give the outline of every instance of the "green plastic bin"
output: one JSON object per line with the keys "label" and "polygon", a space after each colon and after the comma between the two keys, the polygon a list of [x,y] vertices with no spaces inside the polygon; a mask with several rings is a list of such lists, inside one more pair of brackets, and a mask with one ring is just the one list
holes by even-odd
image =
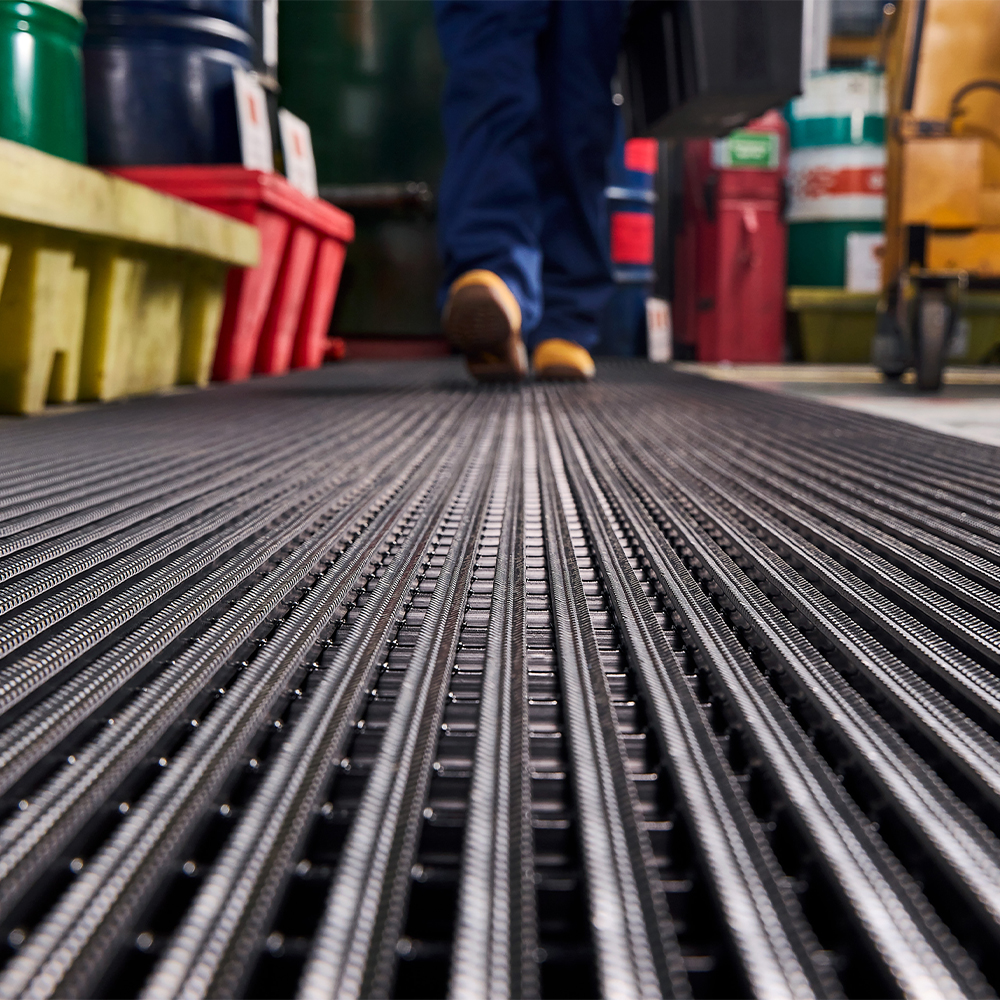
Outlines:
{"label": "green plastic bin", "polygon": [[803,360],[812,363],[866,363],[870,361],[871,344],[876,328],[876,307],[879,296],[875,293],[846,292],[842,289],[823,287],[789,287],[787,294],[787,308],[798,314]]}
{"label": "green plastic bin", "polygon": [[86,22],[67,5],[58,6],[34,0],[0,0],[0,136],[82,164],[86,159],[86,144],[81,51],[80,46]]}

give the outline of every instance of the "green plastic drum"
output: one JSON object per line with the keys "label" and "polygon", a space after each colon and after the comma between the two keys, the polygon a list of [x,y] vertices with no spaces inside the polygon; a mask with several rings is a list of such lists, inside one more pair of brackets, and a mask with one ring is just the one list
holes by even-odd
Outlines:
{"label": "green plastic drum", "polygon": [[[311,125],[319,185],[422,182],[436,192],[445,157],[445,147],[440,120],[440,97],[445,71],[435,32],[430,0],[381,0],[297,0],[279,4],[279,75],[282,104]],[[348,206],[357,221],[356,241],[349,247],[332,329],[343,336],[429,336],[441,333],[436,296],[439,277],[434,224],[426,209],[389,204],[364,208]]]}
{"label": "green plastic drum", "polygon": [[86,24],[81,16],[46,3],[23,0],[0,0],[0,136],[76,162],[86,162],[86,146],[81,51],[80,46]]}
{"label": "green plastic drum", "polygon": [[436,187],[444,162],[444,143],[440,122],[440,95],[445,72],[435,33],[430,1],[382,2],[363,0],[305,0],[279,4],[279,71],[282,105],[310,123],[319,183],[346,184],[417,181]]}

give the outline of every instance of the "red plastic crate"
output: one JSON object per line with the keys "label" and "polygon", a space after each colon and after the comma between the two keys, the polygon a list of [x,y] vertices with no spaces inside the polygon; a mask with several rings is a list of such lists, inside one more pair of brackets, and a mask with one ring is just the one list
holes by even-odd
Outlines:
{"label": "red plastic crate", "polygon": [[256,225],[261,236],[261,258],[257,268],[232,270],[228,279],[227,296],[212,377],[223,382],[245,379],[253,373],[280,374],[292,367],[318,368],[322,363],[326,348],[326,336],[337,292],[347,246],[354,238],[353,217],[320,199],[308,198],[279,175],[225,165],[209,166],[134,167],[115,169],[115,173],[141,184]]}

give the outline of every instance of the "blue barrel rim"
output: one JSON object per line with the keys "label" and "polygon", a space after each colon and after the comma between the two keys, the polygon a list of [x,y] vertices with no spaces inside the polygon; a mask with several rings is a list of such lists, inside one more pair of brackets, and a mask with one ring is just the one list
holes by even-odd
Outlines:
{"label": "blue barrel rim", "polygon": [[214,38],[222,38],[245,45],[252,49],[254,44],[252,35],[237,25],[223,19],[211,16],[186,13],[176,15],[158,11],[135,18],[129,17],[119,10],[111,17],[95,16],[93,12],[88,10],[88,23],[87,42],[92,36],[121,37],[115,29],[125,29],[138,34],[148,29],[165,28],[192,32]]}
{"label": "blue barrel rim", "polygon": [[620,285],[654,284],[656,278],[656,272],[655,267],[644,265],[625,265],[617,264],[612,266],[612,277],[615,284]]}
{"label": "blue barrel rim", "polygon": [[610,200],[618,202],[640,202],[651,205],[659,201],[656,191],[615,186],[607,186],[604,191],[605,196]]}
{"label": "blue barrel rim", "polygon": [[128,12],[146,14],[157,11],[169,15],[184,15],[214,17],[236,25],[241,28],[252,33],[254,28],[254,21],[251,7],[254,0],[81,0],[84,12],[96,12],[99,18],[103,13]]}

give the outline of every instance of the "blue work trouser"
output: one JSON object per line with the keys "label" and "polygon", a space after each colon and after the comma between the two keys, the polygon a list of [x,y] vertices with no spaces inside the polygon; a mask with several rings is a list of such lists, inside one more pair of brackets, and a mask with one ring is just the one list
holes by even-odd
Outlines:
{"label": "blue work trouser", "polygon": [[445,268],[445,287],[469,268],[487,268],[502,277],[515,294],[522,308],[522,328],[528,347],[550,337],[565,338],[589,348],[597,345],[597,316],[612,293],[604,193],[606,161],[613,140],[615,113],[610,92],[626,5],[625,0],[435,0],[435,21],[448,72],[442,111],[448,154],[439,197],[439,242]]}

